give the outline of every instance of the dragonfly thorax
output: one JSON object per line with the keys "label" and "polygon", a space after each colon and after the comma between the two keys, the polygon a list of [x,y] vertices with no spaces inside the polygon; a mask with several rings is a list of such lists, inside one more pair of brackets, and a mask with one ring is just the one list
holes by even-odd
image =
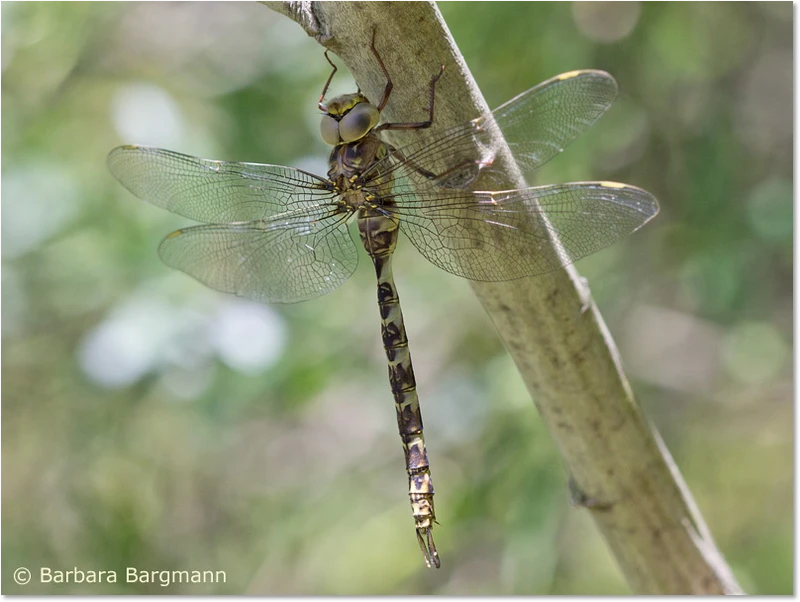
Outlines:
{"label": "dragonfly thorax", "polygon": [[342,193],[367,187],[377,196],[391,193],[391,179],[381,177],[381,170],[374,165],[384,159],[389,153],[390,148],[387,143],[383,141],[378,133],[372,132],[354,142],[340,144],[334,147],[329,158],[328,179],[335,184],[337,192]]}
{"label": "dragonfly thorax", "polygon": [[326,143],[335,146],[356,141],[367,135],[378,123],[380,119],[380,112],[378,108],[369,102],[367,98],[361,93],[341,95],[331,100],[324,107],[325,113],[322,117],[320,125],[321,136]]}

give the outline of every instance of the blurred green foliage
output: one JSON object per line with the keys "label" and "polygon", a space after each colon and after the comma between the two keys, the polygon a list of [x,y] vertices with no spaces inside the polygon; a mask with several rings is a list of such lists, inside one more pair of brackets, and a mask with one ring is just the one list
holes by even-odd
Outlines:
{"label": "blurred green foliage", "polygon": [[[3,365],[3,592],[9,593],[611,594],[629,591],[586,512],[570,508],[560,460],[510,360],[465,282],[437,270],[403,245],[396,266],[419,384],[437,493],[442,570],[426,571],[418,554],[406,497],[406,482],[380,344],[371,270],[360,269],[351,282],[325,298],[295,306],[261,308],[215,293],[160,264],[155,250],[161,236],[185,221],[140,203],[115,183],[105,169],[104,155],[118,143],[153,144],[200,156],[323,168],[326,150],[317,136],[316,98],[329,70],[319,47],[295,25],[256,3],[2,3]],[[726,558],[747,592],[786,595],[793,590],[792,367],[792,5],[788,3],[477,3],[440,5],[456,41],[492,107],[554,74],[580,68],[602,68],[616,76],[622,92],[614,108],[580,141],[541,170],[540,182],[611,179],[642,186],[661,199],[661,215],[636,236],[579,264],[621,350],[641,403],[664,436]],[[226,584],[114,584],[13,584],[17,567],[97,570],[226,570]],[[353,85],[339,78],[337,92]]]}

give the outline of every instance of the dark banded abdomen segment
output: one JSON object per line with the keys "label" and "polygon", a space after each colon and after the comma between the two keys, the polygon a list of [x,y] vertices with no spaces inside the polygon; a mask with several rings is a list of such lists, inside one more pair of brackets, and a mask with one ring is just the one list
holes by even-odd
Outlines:
{"label": "dark banded abdomen segment", "polygon": [[389,379],[394,398],[399,432],[402,440],[409,481],[409,494],[418,540],[427,564],[439,567],[440,563],[433,539],[432,532],[435,516],[433,499],[434,493],[423,433],[423,424],[411,358],[401,310],[391,268],[392,253],[397,236],[397,223],[385,217],[360,218],[359,225],[362,239],[373,260],[378,281],[378,301],[381,318],[381,335],[388,362]]}
{"label": "dark banded abdomen segment", "polygon": [[[418,537],[427,561],[438,567],[439,561],[434,545],[431,532],[435,518],[433,499],[434,493],[423,433],[423,424],[412,363],[401,310],[391,271],[391,255],[373,258],[378,278],[378,300],[382,324],[381,331],[388,362],[390,384],[394,397],[399,431],[403,445],[409,481],[409,494]],[[429,544],[426,550],[425,542]]]}

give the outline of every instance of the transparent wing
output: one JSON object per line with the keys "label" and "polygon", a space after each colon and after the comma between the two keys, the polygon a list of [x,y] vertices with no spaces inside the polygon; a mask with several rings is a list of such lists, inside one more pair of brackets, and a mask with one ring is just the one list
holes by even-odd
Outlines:
{"label": "transparent wing", "polygon": [[402,197],[396,201],[401,229],[421,253],[435,265],[458,276],[481,281],[503,281],[541,274],[558,269],[607,246],[638,229],[658,213],[658,203],[654,197],[642,189],[612,182],[586,182],[495,192],[475,192],[430,188],[415,202],[404,203]]}
{"label": "transparent wing", "polygon": [[136,146],[123,146],[110,151],[107,161],[111,173],[134,195],[152,204],[188,218],[205,223],[230,223],[272,218],[279,215],[302,213],[310,217],[328,214],[334,194],[325,187],[325,180],[297,169],[274,165],[226,162],[203,159],[161,149]]}
{"label": "transparent wing", "polygon": [[[510,100],[491,113],[447,130],[433,142],[421,142],[402,147],[394,158],[402,159],[387,167],[391,159],[374,170],[388,176],[402,169],[403,164],[414,166],[418,172],[410,176],[415,179],[422,177],[436,181],[440,187],[459,188],[469,187],[481,173],[491,176],[500,132],[508,144],[523,175],[529,179],[534,171],[564,149],[567,145],[592,125],[611,105],[617,93],[617,84],[612,76],[602,71],[587,70],[570,72],[555,77],[538,85]],[[499,180],[480,182],[487,189],[495,189]]]}
{"label": "transparent wing", "polygon": [[290,303],[311,299],[331,292],[349,278],[357,266],[357,251],[346,225],[347,215],[334,215],[316,222],[295,219],[270,222],[261,221],[224,225],[205,225],[179,230],[167,236],[159,246],[159,254],[167,265],[185,272],[211,288],[265,303]]}
{"label": "transparent wing", "polygon": [[546,81],[510,100],[493,112],[494,118],[526,178],[533,171],[564,150],[567,145],[579,136],[605,113],[614,101],[618,91],[617,83],[610,74],[602,71],[587,70],[566,73]]}

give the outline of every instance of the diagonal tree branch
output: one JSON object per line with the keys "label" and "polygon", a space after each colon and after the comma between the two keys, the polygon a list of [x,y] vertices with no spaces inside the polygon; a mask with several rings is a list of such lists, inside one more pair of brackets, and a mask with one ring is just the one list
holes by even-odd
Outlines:
{"label": "diagonal tree branch", "polygon": [[[623,371],[618,352],[584,282],[572,267],[549,275],[501,283],[472,282],[473,289],[493,321],[514,360],[577,485],[576,496],[592,514],[634,592],[644,594],[729,594],[742,592],[716,546],[678,470],[660,438],[641,411]],[[379,98],[385,82],[369,50],[370,35],[377,24],[381,55],[391,73],[396,87],[382,118],[389,121],[407,121],[410,115],[423,114],[426,104],[425,85],[443,63],[447,70],[437,87],[435,124],[431,130],[413,132],[417,140],[484,113],[488,109],[436,6],[427,2],[263,2],[268,6],[298,22],[309,34],[340,57],[346,63],[368,98]],[[514,164],[508,163],[510,187],[516,187]]]}

